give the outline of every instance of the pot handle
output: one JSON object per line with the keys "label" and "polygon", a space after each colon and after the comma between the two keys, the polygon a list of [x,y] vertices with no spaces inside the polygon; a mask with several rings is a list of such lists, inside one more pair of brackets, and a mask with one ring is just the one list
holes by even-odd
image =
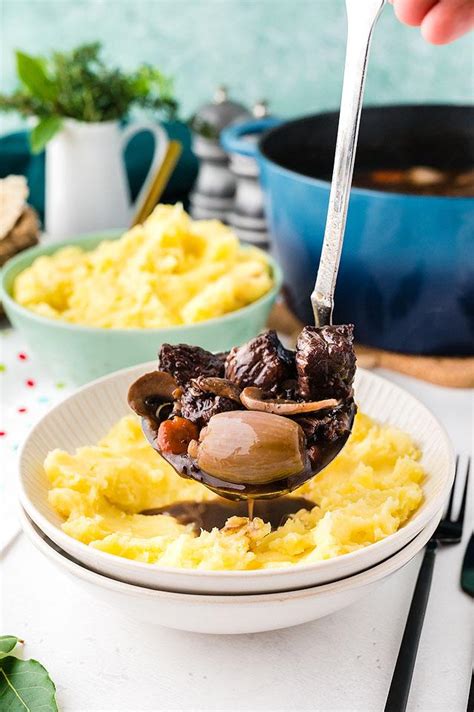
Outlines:
{"label": "pot handle", "polygon": [[281,124],[283,120],[273,117],[266,117],[245,122],[230,126],[223,130],[220,137],[220,142],[222,146],[227,153],[233,153],[256,159],[259,153],[257,141],[248,140],[246,137],[250,135],[261,134],[268,130]]}

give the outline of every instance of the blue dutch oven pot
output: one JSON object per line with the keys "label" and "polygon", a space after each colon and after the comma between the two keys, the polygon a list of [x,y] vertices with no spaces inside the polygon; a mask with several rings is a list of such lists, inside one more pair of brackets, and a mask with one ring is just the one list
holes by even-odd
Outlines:
{"label": "blue dutch oven pot", "polygon": [[[474,355],[474,198],[398,194],[366,189],[352,188],[345,239],[335,299],[335,323],[355,323],[357,340],[367,345],[413,354]],[[309,298],[313,287],[319,261],[329,196],[338,114],[326,113],[282,123],[272,117],[230,127],[222,133],[222,143],[226,151],[258,159],[265,198],[265,207],[274,246],[284,271],[288,302],[303,323],[314,322]],[[363,109],[355,171],[377,168],[405,168],[418,165],[467,170],[474,163],[474,108],[459,106],[390,106]],[[260,133],[259,142],[249,139]]]}

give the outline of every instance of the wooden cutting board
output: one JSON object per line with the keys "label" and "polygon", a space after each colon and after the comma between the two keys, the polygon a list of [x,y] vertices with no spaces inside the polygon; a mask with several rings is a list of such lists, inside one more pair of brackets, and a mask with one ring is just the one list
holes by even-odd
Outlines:
{"label": "wooden cutting board", "polygon": [[[454,388],[474,388],[474,357],[444,357],[412,355],[392,352],[356,344],[355,348],[359,365],[369,369],[379,367],[395,371],[437,385]],[[297,336],[302,327],[302,323],[293,315],[283,302],[279,301],[274,307],[269,319],[268,326],[278,331],[287,338],[288,341],[293,347]]]}

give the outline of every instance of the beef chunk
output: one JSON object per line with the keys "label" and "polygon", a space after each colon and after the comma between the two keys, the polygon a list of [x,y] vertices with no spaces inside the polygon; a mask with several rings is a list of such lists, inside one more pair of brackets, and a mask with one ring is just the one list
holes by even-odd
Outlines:
{"label": "beef chunk", "polygon": [[322,441],[327,442],[331,442],[336,440],[343,435],[350,432],[354,415],[356,411],[356,407],[352,399],[348,399],[341,405],[323,414],[323,412],[298,416],[294,418],[302,428],[307,438],[308,445],[312,445],[317,444]]}
{"label": "beef chunk", "polygon": [[225,359],[226,354],[213,354],[199,347],[183,344],[173,345],[167,344],[163,344],[160,350],[158,359],[160,370],[170,373],[175,379],[178,385],[182,387],[186,386],[192,379],[201,376],[210,376],[221,377],[224,375]]}
{"label": "beef chunk", "polygon": [[302,400],[299,394],[298,386],[298,382],[296,378],[292,378],[294,379],[289,379],[283,382],[279,387],[278,397],[284,400],[288,400],[298,402]]}
{"label": "beef chunk", "polygon": [[199,381],[194,381],[186,389],[180,399],[179,407],[181,415],[194,423],[200,428],[205,426],[209,421],[212,416],[223,412],[242,409],[243,405],[227,397],[204,391],[199,386]]}
{"label": "beef chunk", "polygon": [[309,400],[319,400],[329,398],[344,399],[352,396],[352,385],[355,372],[356,359],[353,349],[353,325],[348,325],[316,327],[305,326],[298,338],[296,346],[296,366],[298,375],[299,391],[302,397]]}
{"label": "beef chunk", "polygon": [[294,354],[283,347],[275,331],[271,330],[262,334],[243,345],[232,349],[226,359],[225,376],[240,387],[254,386],[260,388],[266,393],[275,395],[278,391],[282,383],[295,377],[295,369]]}

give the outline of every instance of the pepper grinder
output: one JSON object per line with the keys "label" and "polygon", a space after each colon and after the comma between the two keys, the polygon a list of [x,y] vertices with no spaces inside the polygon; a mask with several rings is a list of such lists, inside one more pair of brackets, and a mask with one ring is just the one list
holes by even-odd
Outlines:
{"label": "pepper grinder", "polygon": [[227,89],[220,86],[216,91],[213,101],[201,107],[191,119],[191,128],[193,133],[192,148],[200,162],[197,178],[190,196],[190,211],[193,218],[198,219],[219,219],[227,223],[229,213],[233,206],[236,187],[236,178],[229,168],[229,158],[220,144],[220,134],[223,129],[237,121],[243,121],[249,119],[251,115],[243,105],[229,99]]}

